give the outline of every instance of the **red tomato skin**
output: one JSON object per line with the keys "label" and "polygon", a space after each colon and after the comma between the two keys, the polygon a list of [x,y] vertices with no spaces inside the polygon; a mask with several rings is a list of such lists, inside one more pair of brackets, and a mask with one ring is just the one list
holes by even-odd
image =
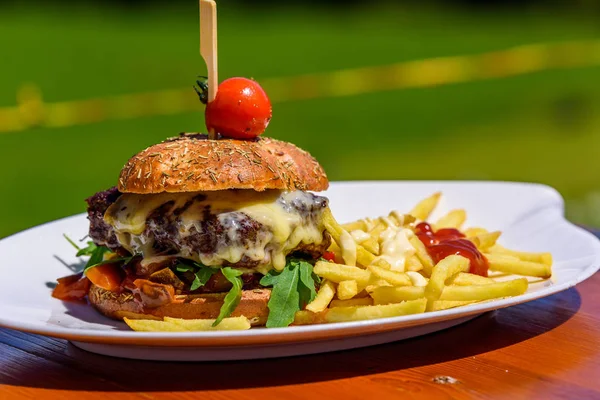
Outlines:
{"label": "red tomato skin", "polygon": [[207,129],[220,134],[225,137],[237,139],[251,139],[261,135],[269,124],[272,114],[271,102],[265,92],[257,82],[246,78],[235,77],[225,80],[220,84],[214,101],[207,104],[205,111],[205,118]]}

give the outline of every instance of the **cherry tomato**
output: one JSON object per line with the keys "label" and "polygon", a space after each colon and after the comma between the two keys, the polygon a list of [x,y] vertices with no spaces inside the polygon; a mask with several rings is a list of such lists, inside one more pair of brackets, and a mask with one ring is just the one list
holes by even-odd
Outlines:
{"label": "cherry tomato", "polygon": [[264,91],[257,82],[246,78],[237,77],[225,80],[219,85],[215,100],[207,104],[205,111],[206,125],[209,131],[213,131],[227,137],[238,139],[249,139],[254,138],[262,134],[268,125],[272,115],[272,107],[269,99]]}
{"label": "cherry tomato", "polygon": [[122,280],[122,276],[120,268],[114,264],[102,264],[87,270],[86,275],[89,280],[95,285],[109,291],[116,291],[120,286]]}

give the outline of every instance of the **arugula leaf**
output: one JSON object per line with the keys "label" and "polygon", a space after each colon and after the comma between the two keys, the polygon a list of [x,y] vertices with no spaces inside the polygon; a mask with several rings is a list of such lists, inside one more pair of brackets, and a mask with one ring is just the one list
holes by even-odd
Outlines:
{"label": "arugula leaf", "polygon": [[70,238],[65,234],[63,234],[63,236],[77,251],[81,250],[81,248]]}
{"label": "arugula leaf", "polygon": [[299,270],[299,275],[300,279],[299,282],[298,289],[300,296],[300,308],[302,309],[307,304],[314,300],[316,296],[315,282],[313,277],[314,275],[312,271],[313,269],[311,264],[306,261],[302,260],[298,260]]}
{"label": "arugula leaf", "polygon": [[218,268],[212,268],[196,262],[193,262],[193,265],[190,265],[182,263],[177,264],[175,268],[178,272],[190,272],[194,274],[194,279],[191,285],[190,290],[195,290],[202,286],[204,286],[213,275],[218,272]]}
{"label": "arugula leaf", "polygon": [[193,266],[181,263],[178,263],[175,268],[179,272],[195,272],[195,268]]}
{"label": "arugula leaf", "polygon": [[263,276],[259,282],[261,286],[274,286],[278,279],[278,277],[280,273],[278,272],[273,269],[266,273],[268,274]]}
{"label": "arugula leaf", "polygon": [[288,264],[277,276],[277,278],[273,285],[273,289],[268,303],[269,313],[268,319],[266,325],[268,328],[275,327],[284,327],[290,325],[294,319],[295,312],[299,310],[299,304],[300,296],[298,291],[299,269],[296,264]]}
{"label": "arugula leaf", "polygon": [[79,247],[74,241],[65,234],[63,234],[64,238],[77,250],[76,257],[83,256],[91,256],[97,248],[98,246],[95,245],[92,241],[88,241],[86,247],[84,248]]}
{"label": "arugula leaf", "polygon": [[85,273],[89,270],[99,265],[110,264],[116,263],[125,262],[124,264],[126,264],[134,258],[134,256],[129,256],[131,257],[126,257],[114,258],[106,260],[101,259],[101,261],[97,263],[92,265],[88,265],[89,261],[88,262],[84,268],[84,273]]}
{"label": "arugula leaf", "polygon": [[77,257],[82,256],[90,256],[90,258],[86,264],[83,271],[84,275],[90,269],[102,264],[116,263],[124,261],[127,263],[134,257],[132,256],[129,257],[113,258],[109,260],[104,260],[104,254],[111,251],[106,247],[102,246],[98,246],[91,241],[87,241],[87,245],[85,248],[81,248],[70,238],[65,234],[63,234],[66,240],[74,247],[78,250],[76,254]]}
{"label": "arugula leaf", "polygon": [[[85,274],[89,269],[94,267],[100,264],[105,262],[103,259],[105,253],[109,251],[108,247],[100,246],[95,246],[94,244],[95,248],[91,251],[90,258],[83,269]],[[83,249],[77,253],[78,255]]]}
{"label": "arugula leaf", "polygon": [[266,325],[268,328],[275,327],[284,327],[288,326],[293,322],[296,312],[303,308],[308,303],[316,297],[315,282],[312,271],[312,266],[309,262],[299,259],[289,259],[284,269],[280,272],[272,270],[260,280],[260,284],[264,286],[271,286],[273,287],[270,299],[268,304],[269,312],[269,316]]}
{"label": "arugula leaf", "polygon": [[190,288],[192,291],[197,289],[200,287],[205,285],[214,274],[218,272],[218,269],[209,267],[199,264],[199,269],[194,273],[195,277]]}
{"label": "arugula leaf", "polygon": [[229,267],[221,268],[222,273],[227,280],[232,283],[232,287],[225,297],[218,316],[214,323],[211,325],[214,327],[218,325],[224,318],[230,316],[240,302],[242,293],[243,282],[241,278],[242,272],[236,269]]}
{"label": "arugula leaf", "polygon": [[79,250],[76,255],[77,256],[90,256],[100,247],[104,247],[108,251],[107,247],[101,246],[96,246],[92,241],[88,241],[86,247],[84,248],[79,249]]}

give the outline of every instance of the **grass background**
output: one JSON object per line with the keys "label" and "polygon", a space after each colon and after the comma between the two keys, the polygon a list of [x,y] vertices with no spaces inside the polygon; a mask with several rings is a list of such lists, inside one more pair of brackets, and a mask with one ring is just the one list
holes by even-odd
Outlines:
{"label": "grass background", "polygon": [[[600,67],[540,72],[522,76],[421,89],[380,92],[340,98],[315,99],[274,104],[274,116],[266,135],[297,143],[320,159],[331,180],[372,179],[486,179],[542,182],[556,187],[567,200],[568,216],[577,222],[600,226],[600,113]],[[310,12],[306,8],[275,7],[252,9],[223,1],[219,6],[219,56],[221,80],[231,76],[278,77],[450,55],[474,54],[523,44],[599,38],[600,30],[594,16],[575,10],[505,10],[490,12],[422,6],[418,8],[387,5],[338,9],[324,7]],[[190,86],[205,67],[198,53],[197,3],[126,9],[82,3],[71,5],[17,5],[0,7],[0,107],[14,105],[16,93],[23,84],[33,83],[41,89],[45,101],[59,101]],[[85,210],[84,198],[116,183],[118,172],[129,157],[146,146],[183,131],[203,131],[203,108],[195,113],[114,121],[56,129],[37,128],[22,132],[0,134],[0,237],[37,224]]]}

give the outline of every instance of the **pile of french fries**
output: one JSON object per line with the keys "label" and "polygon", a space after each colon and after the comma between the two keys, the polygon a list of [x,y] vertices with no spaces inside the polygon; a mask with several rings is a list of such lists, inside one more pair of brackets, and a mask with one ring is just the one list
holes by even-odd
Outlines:
{"label": "pile of french fries", "polygon": [[[441,193],[436,193],[417,204],[409,214],[403,215],[392,211],[388,216],[375,219],[366,218],[340,226],[329,211],[325,214],[325,227],[334,240],[329,250],[336,254],[336,260],[345,260],[343,248],[349,234],[356,242],[354,265],[322,261],[316,263],[314,273],[323,279],[316,297],[304,310],[297,312],[294,323],[299,325],[321,323],[353,321],[397,316],[442,310],[489,300],[515,296],[525,293],[528,287],[528,280],[524,277],[505,280],[508,275],[519,275],[545,279],[551,277],[552,257],[550,253],[532,253],[509,250],[496,243],[501,232],[489,232],[482,228],[470,228],[461,231],[488,260],[491,273],[489,278],[469,273],[470,261],[459,255],[451,255],[435,264],[423,244],[413,232],[416,223],[427,221],[438,204]],[[402,265],[393,265],[384,255],[384,231],[388,234],[401,231],[405,232],[410,245]],[[453,210],[432,224],[434,230],[445,228],[461,229],[467,217],[465,210]]]}

